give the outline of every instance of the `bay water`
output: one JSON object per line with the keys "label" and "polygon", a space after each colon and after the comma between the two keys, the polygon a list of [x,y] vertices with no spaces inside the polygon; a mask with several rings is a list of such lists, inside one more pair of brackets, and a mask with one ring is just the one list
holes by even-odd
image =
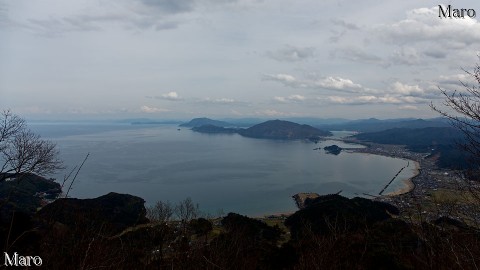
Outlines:
{"label": "bay water", "polygon": [[[337,193],[351,197],[378,193],[400,169],[408,164],[407,160],[381,156],[343,152],[338,155],[326,154],[322,147],[334,144],[344,147],[362,147],[333,140],[322,141],[317,144],[307,141],[286,141],[246,138],[236,134],[203,134],[173,125],[137,125],[110,123],[35,123],[29,126],[43,137],[56,143],[67,169],[52,176],[61,182],[71,169],[79,165],[89,152],[89,157],[72,186],[69,196],[80,198],[92,198],[111,192],[126,193],[142,197],[149,206],[160,200],[175,203],[188,197],[199,204],[201,210],[212,214],[233,212],[253,216],[296,211],[292,195],[301,192],[315,192],[321,194]],[[403,187],[403,181],[413,176],[415,169],[412,161],[409,166],[401,172],[385,193],[391,192]],[[336,137],[343,137],[349,133],[335,132]]]}

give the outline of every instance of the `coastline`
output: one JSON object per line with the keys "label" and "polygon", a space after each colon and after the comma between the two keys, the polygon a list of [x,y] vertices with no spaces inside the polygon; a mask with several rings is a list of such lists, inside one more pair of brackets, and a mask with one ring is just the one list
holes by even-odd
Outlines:
{"label": "coastline", "polygon": [[[416,187],[414,179],[420,175],[421,170],[421,166],[420,162],[415,160],[411,157],[407,157],[404,155],[399,155],[392,152],[378,152],[374,150],[372,146],[365,143],[363,143],[364,148],[351,148],[343,149],[347,152],[352,153],[359,153],[367,155],[375,155],[388,157],[393,158],[402,159],[406,161],[414,163],[414,174],[410,178],[402,180],[403,186],[396,190],[382,195],[380,195],[376,198],[393,198],[399,196],[408,194],[414,191]],[[265,214],[261,216],[257,216],[256,218],[273,219],[283,219],[294,213],[296,211],[283,211],[275,213]],[[350,141],[347,143],[355,143]],[[298,211],[300,209],[297,204]]]}
{"label": "coastline", "polygon": [[421,169],[420,159],[417,154],[409,152],[408,150],[399,151],[398,146],[396,145],[388,145],[365,142],[359,142],[355,140],[347,139],[341,141],[352,144],[358,144],[364,146],[364,148],[346,148],[342,149],[350,153],[359,153],[369,155],[375,155],[393,158],[402,159],[406,161],[411,162],[415,164],[414,173],[410,178],[402,180],[403,186],[391,192],[377,196],[380,197],[391,197],[408,194],[414,191],[416,187],[414,179],[420,175]]}
{"label": "coastline", "polygon": [[404,187],[401,188],[395,191],[387,193],[385,196],[396,196],[406,194],[412,192],[415,188],[415,184],[412,180],[420,174],[420,163],[416,161],[412,160],[408,160],[408,161],[412,161],[415,165],[415,171],[413,176],[407,179],[402,180]]}

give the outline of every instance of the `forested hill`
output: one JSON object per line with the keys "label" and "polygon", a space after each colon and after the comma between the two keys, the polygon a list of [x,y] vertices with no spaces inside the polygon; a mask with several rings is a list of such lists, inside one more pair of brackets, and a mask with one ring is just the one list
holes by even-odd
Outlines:
{"label": "forested hill", "polygon": [[358,134],[353,137],[359,140],[382,144],[388,144],[405,145],[410,151],[419,152],[430,153],[434,155],[440,154],[436,164],[440,167],[445,168],[459,169],[469,167],[467,152],[461,150],[457,145],[457,143],[461,143],[465,141],[465,137],[460,130],[449,127],[431,127],[429,128],[414,129],[408,128],[398,128],[377,132],[366,133]]}
{"label": "forested hill", "polygon": [[345,130],[349,131],[370,132],[374,132],[381,131],[389,129],[398,128],[415,128],[440,127],[450,127],[449,122],[444,119],[440,118],[430,119],[399,119],[381,120],[373,118],[369,118],[371,119],[356,120],[345,123],[334,124],[328,125],[316,125],[316,127],[326,130]]}
{"label": "forested hill", "polygon": [[421,128],[417,129],[413,128],[395,128],[377,132],[363,133],[352,136],[355,138],[366,141],[383,144],[394,144],[411,146],[430,145],[446,145],[453,144],[459,140],[463,140],[464,136],[462,132],[454,128],[448,127],[430,127],[426,128]]}
{"label": "forested hill", "polygon": [[303,125],[288,121],[278,120],[270,120],[253,126],[247,129],[239,130],[239,134],[246,137],[258,138],[275,139],[302,139],[321,136],[329,136],[332,134],[330,132],[318,129],[308,125]]}
{"label": "forested hill", "polygon": [[237,133],[243,136],[253,138],[255,138],[285,140],[310,139],[315,141],[320,137],[329,136],[333,135],[330,132],[318,129],[308,125],[304,125],[288,121],[278,120],[271,120],[253,126],[247,129],[237,128],[225,128],[210,124],[192,128],[192,130],[197,132],[214,134],[223,133],[229,133],[227,134]]}

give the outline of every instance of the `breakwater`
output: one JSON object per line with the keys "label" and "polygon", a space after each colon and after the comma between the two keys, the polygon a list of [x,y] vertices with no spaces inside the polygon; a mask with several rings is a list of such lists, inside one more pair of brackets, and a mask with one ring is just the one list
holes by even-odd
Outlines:
{"label": "breakwater", "polygon": [[407,165],[401,168],[396,174],[386,185],[379,193],[379,195],[382,195],[384,191],[388,188],[401,172],[407,167],[408,167],[410,162],[408,161]]}

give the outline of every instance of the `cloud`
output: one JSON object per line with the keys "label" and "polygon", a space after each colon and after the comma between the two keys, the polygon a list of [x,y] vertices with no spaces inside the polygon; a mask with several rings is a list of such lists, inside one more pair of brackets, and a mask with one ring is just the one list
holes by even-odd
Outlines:
{"label": "cloud", "polygon": [[437,59],[441,59],[446,58],[447,54],[447,52],[445,51],[434,49],[430,49],[428,50],[423,52],[424,55],[429,57]]}
{"label": "cloud", "polygon": [[359,30],[361,29],[360,26],[357,25],[353,23],[345,21],[346,20],[336,18],[331,20],[334,25],[340,26],[346,29],[351,30]]}
{"label": "cloud", "polygon": [[139,0],[138,2],[146,7],[151,9],[155,9],[158,13],[158,11],[169,14],[173,14],[187,12],[194,10],[196,2],[197,1],[191,0]]}
{"label": "cloud", "polygon": [[372,64],[377,64],[383,66],[387,66],[388,64],[380,57],[376,55],[367,52],[363,49],[358,47],[347,47],[343,48],[335,48],[330,54],[331,56],[346,59],[351,61]]}
{"label": "cloud", "polygon": [[352,80],[339,77],[334,77],[330,76],[313,82],[313,85],[319,87],[328,89],[333,90],[354,90],[352,91],[358,90],[364,88],[359,84],[355,84]]}
{"label": "cloud", "polygon": [[420,109],[416,106],[412,105],[405,105],[397,107],[402,110],[411,110],[409,111],[413,110],[416,111],[414,110],[418,110]]}
{"label": "cloud", "polygon": [[304,87],[308,87],[308,85],[297,79],[292,75],[286,74],[267,74],[263,75],[263,80],[280,82],[281,83],[287,86],[293,87],[295,88]]}
{"label": "cloud", "polygon": [[327,100],[331,103],[335,104],[350,105],[360,105],[364,104],[383,103],[401,103],[401,101],[396,98],[392,97],[384,97],[382,98],[374,96],[368,95],[364,95],[366,96],[349,97],[341,96],[331,96],[327,97]]}
{"label": "cloud", "polygon": [[213,99],[209,97],[207,97],[199,101],[202,103],[215,104],[240,104],[241,102],[235,100],[230,98],[219,98]]}
{"label": "cloud", "polygon": [[281,103],[296,102],[301,102],[306,100],[306,98],[304,96],[296,94],[285,97],[279,97],[281,96],[274,97],[274,100]]}
{"label": "cloud", "polygon": [[183,100],[183,98],[179,96],[177,92],[173,91],[171,92],[170,92],[163,94],[159,96],[146,96],[146,98],[152,98],[164,100],[174,101],[178,101]]}
{"label": "cloud", "polygon": [[142,105],[144,106],[141,106],[140,111],[144,113],[153,113],[166,112],[170,111],[168,109],[164,109],[160,108],[152,107],[146,105]]}
{"label": "cloud", "polygon": [[153,30],[158,31],[174,29],[189,21],[194,17],[187,14],[193,13],[203,8],[218,6],[242,6],[257,2],[258,1],[221,0],[119,0],[109,3],[107,0],[96,6],[90,6],[67,16],[49,15],[49,17],[39,17],[24,19],[23,21],[9,19],[6,15],[5,8],[0,5],[0,27],[11,27],[27,29],[45,37],[60,37],[68,33],[74,32],[97,31],[103,31],[108,24],[117,26],[134,31],[141,30]]}
{"label": "cloud", "polygon": [[342,38],[346,36],[347,32],[352,31],[356,31],[361,30],[361,27],[353,23],[348,22],[342,19],[339,19],[335,18],[337,19],[332,19],[331,21],[334,26],[337,26],[341,29],[335,29],[331,30],[332,36],[329,38],[330,42],[334,43],[338,43]]}
{"label": "cloud", "polygon": [[393,93],[406,96],[421,96],[425,95],[425,92],[420,86],[416,85],[408,85],[397,81],[392,84],[391,85],[391,89]]}
{"label": "cloud", "polygon": [[377,104],[397,104],[410,103],[414,104],[421,103],[428,103],[429,100],[421,98],[408,96],[404,97],[400,96],[386,95],[382,96],[366,95],[351,97],[343,96],[329,96],[325,99],[330,103],[334,104],[349,105],[354,105]]}
{"label": "cloud", "polygon": [[239,0],[134,0],[139,4],[146,10],[143,11],[147,12],[152,8],[155,12],[159,12],[163,14],[175,14],[192,12],[202,7],[210,7],[228,5],[242,5],[254,3],[259,1],[255,0],[251,1]]}
{"label": "cloud", "polygon": [[57,18],[51,17],[47,19],[28,19],[29,24],[26,27],[45,36],[52,37],[60,36],[66,33],[71,32],[76,32],[97,31],[102,29],[92,22],[87,20],[83,21],[79,18]]}
{"label": "cloud", "polygon": [[448,44],[451,48],[459,46],[461,48],[473,44],[478,44],[480,41],[480,23],[475,19],[467,17],[463,19],[442,19],[438,18],[438,6],[430,8],[421,8],[410,10],[407,14],[406,19],[390,24],[381,25],[375,30],[380,31],[382,38],[387,41],[396,44],[410,44],[424,42],[431,42],[437,44]]}
{"label": "cloud", "polygon": [[461,86],[463,87],[463,84],[471,84],[475,82],[475,80],[471,75],[464,73],[463,74],[443,75],[440,76],[438,80],[439,86],[441,87],[446,84],[448,85]]}
{"label": "cloud", "polygon": [[159,97],[162,99],[176,101],[181,99],[181,97],[176,93],[178,92],[168,92],[170,93],[163,94]]}
{"label": "cloud", "polygon": [[412,47],[401,47],[400,50],[395,50],[392,55],[390,59],[393,65],[394,64],[398,64],[409,65],[409,66],[413,65],[417,65],[421,63],[421,60],[419,55],[416,49]]}
{"label": "cloud", "polygon": [[314,57],[315,55],[315,49],[312,47],[299,47],[291,46],[287,45],[286,47],[281,49],[274,52],[267,52],[267,56],[278,61],[287,62],[292,62],[303,61]]}
{"label": "cloud", "polygon": [[282,117],[289,116],[298,116],[298,114],[296,113],[288,112],[281,112],[276,110],[270,109],[264,109],[266,110],[257,111],[256,110],[255,115],[262,116],[275,117],[284,116]]}
{"label": "cloud", "polygon": [[330,76],[321,78],[307,79],[296,79],[293,75],[285,74],[266,74],[262,79],[279,82],[287,86],[297,88],[308,88],[319,89],[319,88],[338,91],[349,92],[371,92],[375,90],[362,87],[361,85],[353,82],[352,80],[336,76]]}

